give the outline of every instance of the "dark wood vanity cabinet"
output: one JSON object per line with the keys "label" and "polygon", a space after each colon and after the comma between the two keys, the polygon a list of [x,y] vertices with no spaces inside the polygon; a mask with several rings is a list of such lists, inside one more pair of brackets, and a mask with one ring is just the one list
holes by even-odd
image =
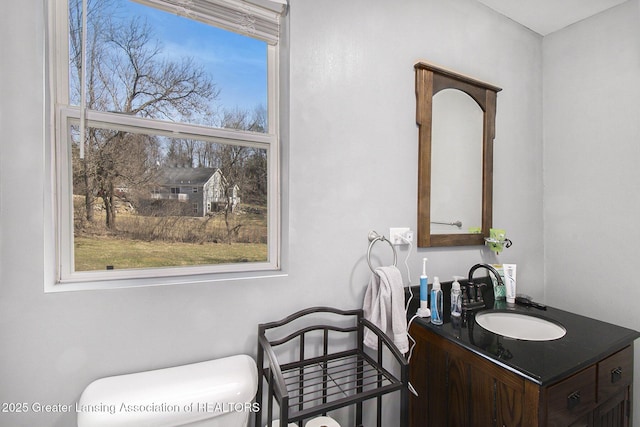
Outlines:
{"label": "dark wood vanity cabinet", "polygon": [[580,427],[584,426],[605,427],[618,427],[629,426],[633,364],[633,349],[631,345],[570,376],[553,385],[542,389],[543,398],[540,408],[546,411],[546,424],[539,425]]}
{"label": "dark wood vanity cabinet", "polygon": [[416,341],[410,364],[410,381],[419,397],[412,395],[410,401],[410,425],[414,427],[535,426],[571,426],[608,427],[629,426],[631,392],[633,369],[633,349],[632,345],[608,355],[601,360],[547,386],[542,386],[426,328],[414,323],[411,327],[411,334]]}
{"label": "dark wood vanity cabinet", "polygon": [[599,427],[628,426],[631,412],[631,390],[633,379],[633,347],[629,346],[624,349],[608,357],[597,364],[597,391],[598,405],[594,411],[593,416],[593,425]]}

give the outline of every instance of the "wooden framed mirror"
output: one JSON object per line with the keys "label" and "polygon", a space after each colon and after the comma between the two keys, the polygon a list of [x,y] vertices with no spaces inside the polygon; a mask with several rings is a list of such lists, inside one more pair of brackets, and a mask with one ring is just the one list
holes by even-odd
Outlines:
{"label": "wooden framed mirror", "polygon": [[425,62],[420,62],[414,65],[417,103],[416,120],[419,130],[418,207],[417,239],[419,247],[483,245],[492,225],[493,142],[495,135],[495,124],[497,97],[500,88]]}

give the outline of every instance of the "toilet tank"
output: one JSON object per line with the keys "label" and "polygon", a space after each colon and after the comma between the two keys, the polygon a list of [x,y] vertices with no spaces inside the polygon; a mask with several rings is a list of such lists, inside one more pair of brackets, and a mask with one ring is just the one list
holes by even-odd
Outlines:
{"label": "toilet tank", "polygon": [[187,425],[233,427],[243,427],[247,425],[250,413],[257,410],[253,401],[257,388],[257,369],[254,360],[245,354],[230,357],[175,367],[98,379],[87,386],[77,404],[77,419],[78,427],[124,427],[163,426],[170,427]]}

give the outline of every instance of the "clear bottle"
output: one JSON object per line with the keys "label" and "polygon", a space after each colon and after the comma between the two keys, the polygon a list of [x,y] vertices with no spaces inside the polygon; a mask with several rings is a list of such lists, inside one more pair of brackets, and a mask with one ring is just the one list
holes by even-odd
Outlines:
{"label": "clear bottle", "polygon": [[491,275],[491,279],[493,284],[495,299],[496,303],[497,302],[505,301],[506,297],[506,292],[504,272],[502,264],[492,264],[498,273],[500,277],[500,281],[493,275]]}
{"label": "clear bottle", "polygon": [[459,278],[458,276],[454,276],[454,282],[452,283],[451,298],[451,316],[456,317],[461,316],[462,310],[461,285],[460,287]]}
{"label": "clear bottle", "polygon": [[431,301],[431,323],[437,325],[443,325],[443,296],[440,283],[438,277],[436,276],[433,283],[430,297]]}

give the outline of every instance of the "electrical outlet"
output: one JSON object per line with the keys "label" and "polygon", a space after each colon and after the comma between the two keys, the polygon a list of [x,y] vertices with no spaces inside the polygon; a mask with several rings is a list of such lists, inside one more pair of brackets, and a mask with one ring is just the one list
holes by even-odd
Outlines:
{"label": "electrical outlet", "polygon": [[411,242],[413,241],[413,233],[410,228],[406,227],[401,228],[390,228],[389,235],[389,239],[393,245],[403,245],[408,244],[408,241]]}
{"label": "electrical outlet", "polygon": [[413,243],[414,235],[413,231],[411,230],[408,231],[404,233],[406,234],[404,235],[405,239],[412,243]]}

